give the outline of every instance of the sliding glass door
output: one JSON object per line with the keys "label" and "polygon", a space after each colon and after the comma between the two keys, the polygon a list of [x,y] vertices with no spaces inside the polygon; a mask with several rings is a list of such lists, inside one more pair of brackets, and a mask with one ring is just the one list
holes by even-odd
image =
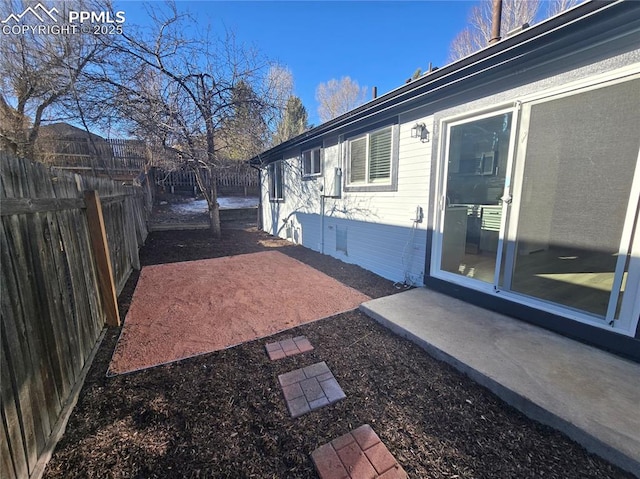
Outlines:
{"label": "sliding glass door", "polygon": [[432,275],[479,290],[499,292],[505,297],[575,319],[615,327],[633,335],[640,312],[640,133],[640,78],[615,81],[522,103],[516,108],[444,123],[445,147],[441,170],[441,188],[437,226],[434,236]]}
{"label": "sliding glass door", "polygon": [[505,180],[509,177],[514,131],[513,125],[514,115],[513,108],[448,125],[447,134],[448,138],[446,176],[441,207],[442,233],[439,238],[439,263],[441,271],[454,274],[468,281],[473,280],[493,285],[496,279],[502,243],[501,231],[504,214]]}
{"label": "sliding glass door", "polygon": [[634,186],[640,143],[640,80],[634,80],[533,103],[523,108],[522,136],[524,140],[518,158],[520,187],[516,199],[517,220],[512,229],[513,246],[506,267],[505,289],[576,310],[610,321],[616,320],[626,288],[631,258],[633,236],[637,225],[638,199]]}

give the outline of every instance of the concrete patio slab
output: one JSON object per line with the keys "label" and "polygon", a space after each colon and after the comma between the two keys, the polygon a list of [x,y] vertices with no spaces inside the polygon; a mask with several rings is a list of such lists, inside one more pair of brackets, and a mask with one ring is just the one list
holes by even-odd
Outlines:
{"label": "concrete patio slab", "polygon": [[592,452],[640,477],[640,365],[532,325],[475,306],[436,292],[421,288],[362,303],[360,309],[398,334],[415,342],[436,358],[449,363],[495,393],[504,400],[530,417],[560,430]]}

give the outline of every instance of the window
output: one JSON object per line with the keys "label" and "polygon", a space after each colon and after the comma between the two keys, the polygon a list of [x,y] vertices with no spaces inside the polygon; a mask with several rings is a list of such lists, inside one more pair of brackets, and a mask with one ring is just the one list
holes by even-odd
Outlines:
{"label": "window", "polygon": [[321,175],[321,149],[322,148],[318,147],[313,149],[307,150],[302,152],[302,177],[308,177],[317,176]]}
{"label": "window", "polygon": [[276,161],[268,165],[269,198],[270,201],[281,201],[284,199],[283,192],[283,161]]}
{"label": "window", "polygon": [[390,125],[373,131],[349,138],[346,143],[346,162],[347,166],[346,191],[395,191],[397,187],[397,160],[398,154],[397,125]]}

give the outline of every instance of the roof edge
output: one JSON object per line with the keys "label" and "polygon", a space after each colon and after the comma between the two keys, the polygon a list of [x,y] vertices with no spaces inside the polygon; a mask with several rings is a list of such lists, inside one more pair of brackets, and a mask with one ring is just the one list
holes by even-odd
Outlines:
{"label": "roof edge", "polygon": [[[634,3],[629,0],[614,0],[610,1],[590,0],[558,14],[513,35],[502,38],[499,42],[489,45],[469,55],[430,72],[408,83],[402,85],[346,113],[313,128],[297,136],[266,150],[247,161],[254,165],[263,165],[277,160],[270,158],[292,148],[315,139],[339,129],[359,119],[373,114],[396,99],[423,88],[445,77],[479,64],[498,54],[515,46],[522,45],[532,40],[543,36],[548,33],[567,27],[579,21],[587,21],[593,15],[624,3]],[[266,157],[268,161],[262,161]]]}

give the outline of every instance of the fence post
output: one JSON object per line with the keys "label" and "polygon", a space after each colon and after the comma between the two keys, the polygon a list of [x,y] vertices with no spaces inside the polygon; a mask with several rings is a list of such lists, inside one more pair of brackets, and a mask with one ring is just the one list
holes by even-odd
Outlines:
{"label": "fence post", "polygon": [[111,262],[110,254],[100,199],[96,190],[89,190],[84,193],[87,212],[87,216],[92,249],[95,257],[100,293],[105,309],[107,326],[120,326],[120,319],[117,301],[117,297]]}

